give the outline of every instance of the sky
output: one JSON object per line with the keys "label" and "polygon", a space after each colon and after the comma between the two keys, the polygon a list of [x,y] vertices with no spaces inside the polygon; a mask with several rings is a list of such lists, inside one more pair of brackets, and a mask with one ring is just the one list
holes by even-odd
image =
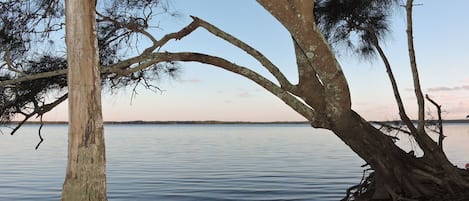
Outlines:
{"label": "sky", "polygon": [[[176,78],[162,78],[153,83],[163,90],[156,93],[140,88],[136,97],[131,98],[131,88],[114,92],[103,90],[103,116],[105,121],[199,121],[208,120],[231,121],[302,121],[306,120],[276,97],[251,81],[233,73],[211,66],[195,63],[181,63],[182,71]],[[428,95],[442,105],[444,119],[464,119],[469,113],[469,50],[469,14],[466,10],[469,6],[469,0],[453,0],[445,2],[416,0],[415,3],[424,4],[414,7],[414,40],[423,93]],[[245,42],[260,51],[279,67],[292,82],[296,82],[296,71],[293,47],[290,36],[284,27],[254,1],[202,0],[195,1],[171,0],[168,7],[177,15],[159,15],[155,17],[153,33],[159,38],[166,33],[177,31],[191,22],[190,14],[211,23]],[[364,60],[340,50],[337,55],[349,84],[352,101],[352,108],[368,120],[398,120],[398,113],[390,83],[383,64],[379,59]],[[388,56],[399,86],[408,114],[415,119],[417,112],[407,48],[405,16],[404,8],[400,8],[392,18],[391,32],[383,44],[384,50]],[[168,51],[195,51],[219,56],[257,71],[268,78],[272,78],[262,66],[247,54],[202,29],[198,29],[189,36],[179,41],[173,41],[162,49]],[[43,118],[50,121],[67,121],[67,103],[63,103]],[[426,109],[429,113],[434,112],[434,107],[427,102]],[[146,44],[141,44],[143,50]]]}

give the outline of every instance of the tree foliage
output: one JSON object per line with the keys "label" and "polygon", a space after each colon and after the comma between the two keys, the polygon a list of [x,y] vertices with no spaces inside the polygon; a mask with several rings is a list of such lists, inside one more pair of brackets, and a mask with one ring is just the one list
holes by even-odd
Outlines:
{"label": "tree foliage", "polygon": [[389,32],[390,23],[389,19],[400,2],[399,0],[320,0],[315,3],[314,13],[317,24],[330,44],[334,46],[338,49],[344,47],[361,56],[367,58],[375,55],[374,43],[376,39],[383,40]]}
{"label": "tree foliage", "polygon": [[[284,26],[291,35],[294,46],[298,72],[298,83],[291,83],[275,64],[254,48],[219,28],[195,16],[191,23],[177,32],[167,34],[157,40],[148,30],[151,26],[150,21],[159,5],[157,1],[117,0],[99,4],[97,13],[98,35],[103,85],[113,88],[143,83],[148,88],[154,87],[148,81],[162,73],[174,73],[177,68],[174,62],[197,62],[224,69],[248,78],[276,96],[308,120],[313,127],[329,129],[367,163],[374,172],[370,173],[365,182],[355,186],[354,197],[363,197],[367,199],[383,199],[404,200],[425,199],[441,195],[465,192],[469,187],[469,174],[453,166],[439,146],[431,139],[423,128],[424,116],[420,115],[423,110],[423,103],[418,101],[419,119],[418,128],[414,125],[405,112],[392,71],[391,66],[379,44],[379,40],[383,39],[389,30],[388,20],[393,7],[399,2],[391,0],[320,0],[316,1],[258,0],[261,5]],[[415,139],[424,154],[420,157],[406,152],[395,144],[396,138],[378,129],[364,119],[351,108],[351,99],[348,83],[340,65],[330,47],[331,44],[344,44],[362,56],[371,56],[376,52],[381,56],[392,84],[401,119],[408,126],[404,131]],[[13,99],[3,98],[0,102],[5,103],[12,102],[11,106],[2,108],[1,114],[6,121],[16,114],[21,114],[26,117],[43,112],[54,106],[58,102],[44,103],[38,108],[35,104],[45,94],[62,87],[61,81],[66,72],[65,66],[47,65],[38,64],[46,54],[34,57],[29,56],[22,62],[17,62],[14,52],[27,52],[32,49],[28,37],[43,37],[52,35],[26,29],[25,40],[20,39],[23,35],[16,35],[3,27],[11,26],[6,19],[0,26],[9,41],[1,41],[13,47],[1,49],[4,60],[0,70],[0,92],[12,94]],[[162,52],[158,51],[169,41],[182,39],[198,28],[204,29],[215,36],[246,52],[250,56],[254,58],[268,71],[272,74],[275,80],[268,79],[248,67],[239,65],[221,57],[195,52]],[[410,56],[415,91],[418,98],[422,98],[415,57]],[[123,51],[136,44],[137,40],[145,40],[147,45],[143,51],[138,51],[133,55],[125,55]],[[49,54],[46,63],[64,61],[60,56]],[[413,48],[411,22],[408,25],[409,50]],[[412,0],[407,0],[408,19],[411,19]],[[32,91],[20,85],[40,87]],[[53,8],[62,8],[57,1],[44,1],[58,4]],[[58,79],[53,82],[43,78]],[[56,101],[64,100],[65,94]],[[34,66],[37,71],[28,71]],[[16,4],[22,1],[8,1]],[[408,55],[415,55],[413,49]],[[12,101],[16,97],[22,97],[16,101]],[[35,9],[44,12],[48,9]],[[48,26],[37,26],[41,29]],[[32,85],[33,80],[39,81]]]}
{"label": "tree foliage", "polygon": [[[64,73],[67,68],[67,64],[64,52],[64,2],[59,0],[2,0],[0,4],[0,55],[2,59],[0,63],[0,80],[5,81],[40,73],[55,72],[60,75],[49,76],[39,79],[26,80],[0,87],[1,98],[0,115],[0,123],[8,122],[18,115],[22,116],[26,120],[35,115],[41,115],[48,111],[47,101],[52,101],[56,105],[66,99],[60,97],[66,94],[66,77]],[[97,27],[100,64],[103,70],[128,58],[127,52],[137,52],[137,42],[143,36],[152,36],[146,31],[149,27],[149,22],[156,15],[169,12],[166,4],[157,0],[99,0]],[[180,66],[174,62],[159,63],[151,65],[145,69],[124,75],[123,74],[106,72],[102,74],[102,85],[111,89],[141,85],[149,89],[158,90],[151,82],[163,75],[176,75]],[[133,67],[138,64],[133,63],[119,67],[123,69]],[[46,99],[46,94],[59,94],[54,97]]]}
{"label": "tree foliage", "polygon": [[[31,117],[33,113],[41,116],[45,112],[40,108],[45,105],[45,97],[52,91],[62,91],[67,85],[67,80],[65,75],[63,75],[26,81],[10,86],[1,87],[2,92],[0,109],[2,121],[9,121],[18,113],[22,114],[26,117]],[[66,69],[66,59],[59,57],[43,56],[37,61],[31,60],[27,63],[23,65],[23,73],[30,74]],[[4,75],[7,79],[10,75]]]}

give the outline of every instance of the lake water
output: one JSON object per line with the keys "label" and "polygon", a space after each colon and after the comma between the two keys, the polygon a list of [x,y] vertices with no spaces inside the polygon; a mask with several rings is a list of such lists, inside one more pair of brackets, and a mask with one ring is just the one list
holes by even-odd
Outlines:
{"label": "lake water", "polygon": [[[347,188],[358,183],[362,175],[362,161],[336,137],[327,131],[312,128],[306,125],[106,125],[108,197],[110,201],[145,200],[173,200],[177,201],[244,200],[258,201],[271,200],[305,200],[336,201],[343,197]],[[38,141],[36,125],[26,125],[14,137],[7,134],[0,135],[0,200],[30,201],[35,200],[60,200],[60,193],[65,174],[67,138],[67,127],[63,125],[46,125],[43,129],[44,142],[37,151],[33,149]],[[469,124],[450,124],[445,127],[447,136],[445,146],[450,160],[460,167],[469,161]]]}

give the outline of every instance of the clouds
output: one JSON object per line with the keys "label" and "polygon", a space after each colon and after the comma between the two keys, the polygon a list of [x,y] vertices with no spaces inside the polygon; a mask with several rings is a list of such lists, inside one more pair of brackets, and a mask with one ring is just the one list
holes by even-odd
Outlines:
{"label": "clouds", "polygon": [[203,81],[201,80],[196,78],[192,78],[190,79],[183,79],[177,80],[181,83],[190,83],[194,84],[196,83],[200,83]]}
{"label": "clouds", "polygon": [[463,86],[449,87],[439,87],[429,88],[428,91],[430,92],[434,92],[451,91],[468,90],[469,90],[469,85],[461,85]]}
{"label": "clouds", "polygon": [[[440,105],[442,106],[443,114],[443,119],[464,119],[469,113],[469,78],[458,81],[448,81],[446,85],[434,85],[428,88],[423,88],[424,95],[427,94]],[[361,111],[367,119],[376,120],[387,120],[395,118],[398,118],[398,111],[393,97],[388,100],[382,100],[378,103],[368,102],[363,102],[362,104],[354,103],[355,109]],[[417,118],[418,111],[416,98],[413,88],[405,88],[402,92],[401,96],[403,99],[405,107],[409,116],[414,119]],[[436,115],[435,107],[427,101],[425,107],[425,111]],[[431,118],[429,115],[427,118]]]}
{"label": "clouds", "polygon": [[461,119],[466,117],[469,112],[469,78],[463,81],[457,86],[450,87],[444,86],[434,87],[426,89],[430,94],[443,108],[442,108],[447,114],[447,119]]}
{"label": "clouds", "polygon": [[252,97],[252,94],[248,92],[243,92],[237,95],[242,98],[247,98]]}

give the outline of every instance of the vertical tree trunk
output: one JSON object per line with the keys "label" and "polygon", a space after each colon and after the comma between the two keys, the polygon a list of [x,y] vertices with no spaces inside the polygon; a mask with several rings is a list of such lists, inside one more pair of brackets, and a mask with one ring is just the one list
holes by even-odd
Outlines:
{"label": "vertical tree trunk", "polygon": [[69,134],[68,159],[65,182],[63,186],[62,201],[100,201],[107,200],[106,193],[105,162],[105,148],[103,132],[103,126],[101,106],[101,95],[97,41],[96,34],[95,0],[78,1],[76,0],[66,0],[66,37],[68,69],[69,107]]}

